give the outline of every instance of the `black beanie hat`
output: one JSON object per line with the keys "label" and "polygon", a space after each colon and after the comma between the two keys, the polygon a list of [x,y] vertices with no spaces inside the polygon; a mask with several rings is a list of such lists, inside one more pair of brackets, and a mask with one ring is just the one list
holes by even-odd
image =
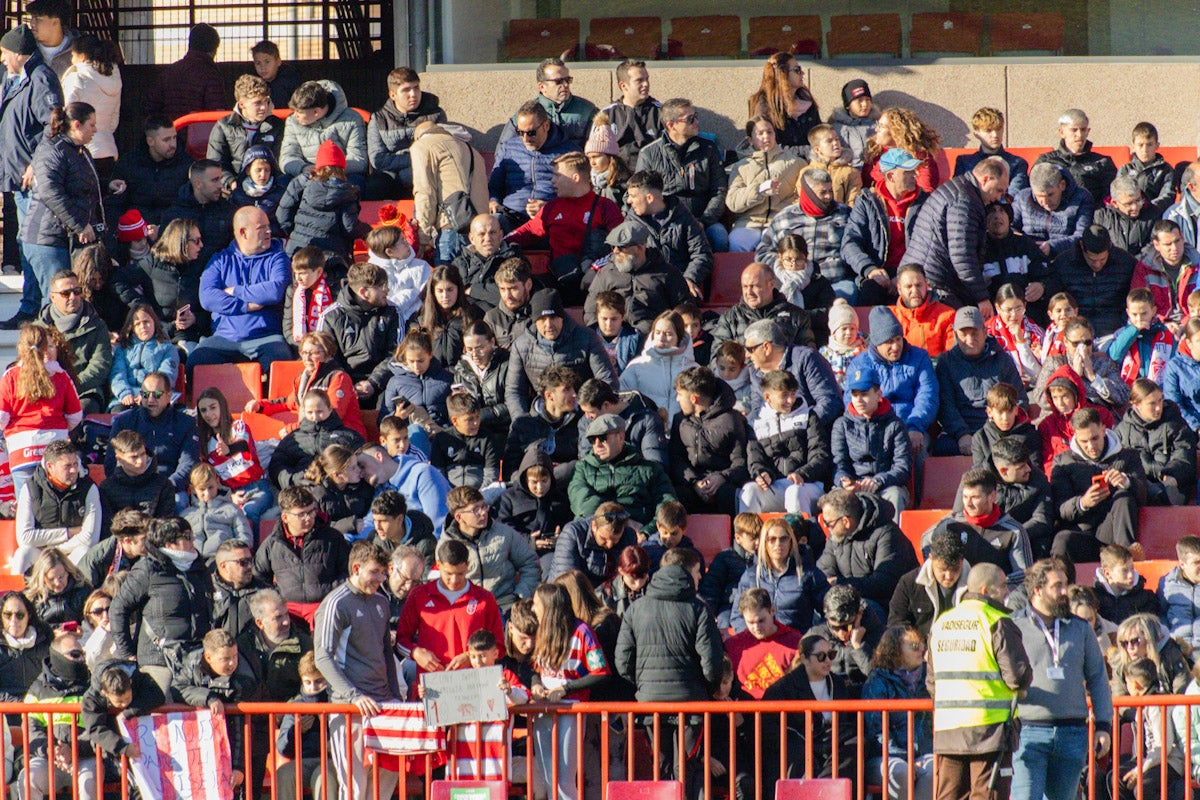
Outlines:
{"label": "black beanie hat", "polygon": [[857,98],[864,96],[870,98],[872,94],[866,81],[861,79],[856,79],[846,82],[842,88],[842,94],[843,106],[847,109],[852,101]]}

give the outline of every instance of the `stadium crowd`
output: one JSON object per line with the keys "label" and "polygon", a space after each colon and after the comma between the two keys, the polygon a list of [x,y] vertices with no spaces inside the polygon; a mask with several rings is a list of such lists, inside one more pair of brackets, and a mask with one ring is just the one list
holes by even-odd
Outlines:
{"label": "stadium crowd", "polygon": [[[203,23],[147,96],[143,143],[119,154],[120,50],[72,29],[66,0],[30,0],[24,24],[0,37],[6,77],[0,97],[0,188],[16,196],[24,288],[20,311],[2,327],[19,331],[18,359],[0,377],[0,417],[12,486],[0,484],[1,511],[16,522],[12,569],[27,585],[0,598],[0,694],[6,701],[81,701],[80,732],[103,756],[71,758],[70,722],[32,718],[22,798],[78,775],[79,797],[92,800],[121,755],[136,753],[112,722],[171,701],[218,710],[235,701],[345,701],[372,715],[382,702],[418,696],[421,673],[503,664],[508,701],[936,698],[934,715],[865,714],[866,780],[905,798],[911,746],[915,797],[986,797],[994,762],[1014,798],[1073,798],[1087,760],[1087,700],[1105,751],[1114,695],[1200,693],[1190,657],[1200,638],[1200,538],[1178,536],[1178,564],[1152,592],[1137,572],[1141,507],[1195,503],[1200,396],[1200,163],[1177,170],[1160,157],[1154,125],[1137,125],[1124,168],[1092,151],[1087,114],[1071,108],[1059,118],[1059,144],[1031,164],[1004,149],[1004,116],[986,105],[970,121],[981,148],[939,175],[939,134],[906,107],[875,109],[867,82],[850,80],[831,115],[819,110],[792,55],[768,58],[736,153],[722,153],[690,99],[655,100],[646,62],[616,66],[620,97],[605,108],[573,94],[569,65],[551,57],[536,67],[536,95],[508,118],[489,174],[483,156],[406,66],[387,74],[387,98],[365,123],[337,84],[284,62],[269,40],[252,47],[253,69],[227,88],[212,63],[221,40]],[[819,714],[763,741],[764,774],[755,777],[749,722],[732,761],[727,733],[698,758],[699,720],[661,720],[664,775],[685,777],[694,797],[704,777],[735,774],[739,797],[772,793],[782,747],[791,773],[856,777],[853,715]],[[598,729],[586,726],[584,763],[576,763],[575,721],[534,722],[534,796],[574,797],[581,769],[588,798],[598,786]],[[233,408],[219,385],[191,394],[199,366],[301,361],[292,392]],[[953,510],[914,545],[898,527],[935,455],[972,456]],[[1200,721],[1181,714],[1167,742],[1147,723],[1141,772],[1122,756],[1120,786],[1157,786],[1160,772],[1183,797],[1183,748],[1200,739]],[[278,750],[305,754],[274,777],[279,796],[294,796],[296,768],[321,798],[319,728],[288,718],[278,732]],[[359,718],[330,721],[330,756],[338,782],[367,783]],[[256,719],[246,764],[242,725],[230,726],[236,784],[258,796],[270,742]],[[752,252],[732,308],[708,308],[716,252]],[[180,147],[173,119],[231,105],[198,161]],[[729,515],[734,538],[707,563],[687,534],[689,514]],[[927,645],[971,625],[988,629],[951,668]],[[372,226],[360,219],[360,201],[411,199],[411,219],[389,205]],[[559,787],[548,787],[557,730]],[[624,752],[613,746],[611,774],[624,775]],[[379,790],[388,797],[397,774],[381,771]],[[1074,583],[1086,563],[1095,588]],[[981,690],[994,705],[967,708]]]}

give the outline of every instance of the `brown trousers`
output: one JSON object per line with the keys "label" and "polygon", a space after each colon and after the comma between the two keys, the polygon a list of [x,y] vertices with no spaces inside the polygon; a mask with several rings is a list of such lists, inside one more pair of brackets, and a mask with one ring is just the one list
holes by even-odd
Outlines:
{"label": "brown trousers", "polygon": [[[935,755],[934,774],[934,800],[1009,800],[1012,771],[1012,752],[997,753],[993,752],[969,756],[951,755]],[[1001,758],[1000,771],[993,790],[989,790],[988,786],[997,755]]]}

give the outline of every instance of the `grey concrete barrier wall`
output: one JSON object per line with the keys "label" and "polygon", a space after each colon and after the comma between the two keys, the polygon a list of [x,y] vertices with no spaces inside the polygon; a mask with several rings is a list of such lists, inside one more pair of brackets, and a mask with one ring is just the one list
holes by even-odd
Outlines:
{"label": "grey concrete barrier wall", "polygon": [[[1197,111],[1200,107],[1200,61],[1188,59],[1027,59],[995,60],[946,59],[932,63],[888,63],[844,65],[831,62],[809,62],[808,80],[824,117],[840,106],[840,87],[848,80],[861,77],[869,81],[877,106],[901,105],[911,108],[941,133],[944,147],[973,147],[969,121],[975,109],[988,104],[1006,113],[1009,147],[1051,147],[1057,143],[1056,122],[1061,110],[1079,106],[1091,116],[1093,141],[1101,146],[1127,145],[1132,127],[1144,119],[1157,125],[1163,146],[1191,146],[1197,143]],[[536,94],[533,64],[435,66],[422,76],[422,87],[439,95],[450,120],[473,130],[478,148],[493,151],[502,125],[521,103]],[[678,96],[690,98],[702,114],[702,130],[717,134],[723,147],[734,147],[742,137],[749,95],[760,85],[762,61],[712,61],[708,62],[649,62],[651,93],[661,101]],[[618,95],[612,64],[572,63],[575,93],[603,106]]]}

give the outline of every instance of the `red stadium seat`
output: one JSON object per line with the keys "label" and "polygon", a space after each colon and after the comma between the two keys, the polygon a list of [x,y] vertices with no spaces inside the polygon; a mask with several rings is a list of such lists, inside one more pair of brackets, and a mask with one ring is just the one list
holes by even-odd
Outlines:
{"label": "red stadium seat", "polygon": [[731,518],[724,514],[693,514],[688,516],[686,534],[692,543],[705,559],[706,564],[711,564],[716,554],[730,547],[732,543]]}
{"label": "red stadium seat", "polygon": [[1184,146],[1182,147],[1160,147],[1157,153],[1161,155],[1166,162],[1174,166],[1183,163],[1191,163],[1197,160],[1197,148],[1194,146]]}
{"label": "red stadium seat", "polygon": [[1200,506],[1179,506],[1144,507],[1140,510],[1138,522],[1138,541],[1142,544],[1147,559],[1176,559],[1175,542],[1184,532],[1190,533],[1200,529]]}
{"label": "red stadium seat", "polygon": [[585,42],[585,57],[589,60],[638,57],[647,58],[656,58],[660,55],[662,46],[662,23],[658,17],[619,17],[615,18],[591,18],[589,34]]}
{"label": "red stadium seat", "polygon": [[103,464],[88,464],[88,477],[98,486],[106,480],[106,472]]}
{"label": "red stadium seat", "polygon": [[257,546],[261,546],[266,539],[270,536],[279,520],[277,519],[261,519],[258,526],[257,537]]}
{"label": "red stadium seat", "polygon": [[1109,156],[1113,161],[1115,165],[1119,168],[1130,161],[1131,155],[1129,148],[1126,146],[1093,146],[1092,150],[1096,153]]}
{"label": "red stadium seat", "polygon": [[378,411],[374,409],[361,409],[361,415],[367,435],[368,442],[377,442],[379,439],[378,416]]}
{"label": "red stadium seat", "polygon": [[919,53],[957,53],[971,55],[980,55],[982,50],[983,16],[979,14],[948,12],[913,13],[910,31],[910,53],[915,56]]}
{"label": "red stadium seat", "polygon": [[820,15],[793,15],[791,16],[762,16],[750,18],[747,42],[747,49],[751,56],[769,56],[777,52],[787,52],[796,55],[819,57],[821,53],[822,31]]}
{"label": "red stadium seat", "polygon": [[924,478],[921,504],[922,508],[952,508],[955,500],[962,475],[972,466],[971,456],[951,456],[949,457],[928,457],[924,463]]}
{"label": "red stadium seat", "polygon": [[831,18],[831,27],[827,39],[827,48],[830,58],[845,55],[875,55],[893,57],[901,57],[901,22],[898,14],[867,14],[865,15],[836,15]]}
{"label": "red stadium seat", "polygon": [[565,307],[564,310],[568,318],[580,325],[584,325],[584,307],[572,306],[570,307]]}
{"label": "red stadium seat", "polygon": [[850,800],[852,791],[851,781],[845,777],[835,779],[813,779],[809,780],[793,779],[782,779],[777,781],[775,794],[776,800]]}
{"label": "red stadium seat", "polygon": [[508,35],[504,43],[505,58],[510,61],[533,60],[539,61],[548,57],[563,57],[565,53],[570,60],[574,60],[577,55],[580,39],[580,21],[576,18],[553,18],[549,19],[513,19],[509,21]]}
{"label": "red stadium seat", "polygon": [[192,399],[198,397],[205,388],[215,387],[221,390],[227,401],[231,412],[237,412],[244,408],[248,399],[261,400],[261,367],[256,361],[247,363],[207,365],[198,365],[193,372]]}
{"label": "red stadium seat", "polygon": [[741,19],[735,15],[702,16],[676,17],[671,20],[671,32],[668,38],[668,57],[685,58],[724,57],[737,58],[741,51]]}
{"label": "red stadium seat", "polygon": [[286,428],[297,421],[298,417],[295,413],[285,412],[279,415],[270,416],[259,413],[242,413],[240,417],[256,442],[271,440],[281,440],[286,434]]}
{"label": "red stadium seat", "polygon": [[607,800],[683,800],[683,786],[680,782],[668,781],[610,781],[607,785]]}
{"label": "red stadium seat", "polygon": [[1002,53],[1040,51],[1060,54],[1063,48],[1065,19],[1061,13],[1002,13],[991,15],[989,30],[991,55]]}
{"label": "red stadium seat", "polygon": [[[954,169],[958,159],[960,156],[973,154],[978,151],[978,147],[967,147],[965,148],[943,148],[939,153],[938,165],[942,172],[942,178],[943,182],[950,179],[954,174]],[[942,157],[944,156],[945,163],[943,164]]]}
{"label": "red stadium seat", "polygon": [[754,260],[754,253],[729,252],[729,253],[714,253],[714,263],[710,294],[707,304],[717,306],[731,306],[737,304],[741,299],[740,276],[744,268]]}
{"label": "red stadium seat", "polygon": [[919,563],[923,563],[924,559],[921,547],[921,540],[924,532],[940,522],[944,518],[952,512],[947,509],[923,509],[919,510],[906,510],[901,513],[900,526],[907,539],[912,543]]}
{"label": "red stadium seat", "polygon": [[[1025,159],[1031,168],[1034,164],[1039,156],[1048,152],[1052,148],[1044,147],[1012,147],[1006,148],[1007,152],[1017,155]],[[1048,132],[1048,139],[1053,139],[1053,131]]]}
{"label": "red stadium seat", "polygon": [[272,362],[269,373],[267,399],[273,399],[287,398],[292,393],[296,379],[303,370],[303,363],[298,360],[293,361],[278,361]]}

